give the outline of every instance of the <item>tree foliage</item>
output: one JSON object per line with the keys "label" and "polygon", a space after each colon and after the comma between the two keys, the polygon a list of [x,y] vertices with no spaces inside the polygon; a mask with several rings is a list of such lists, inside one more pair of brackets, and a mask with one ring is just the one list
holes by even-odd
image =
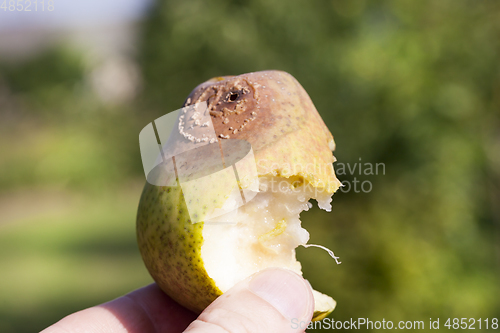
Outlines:
{"label": "tree foliage", "polygon": [[431,317],[481,317],[499,315],[499,214],[497,206],[500,199],[500,114],[500,4],[496,1],[442,0],[438,1],[386,0],[313,0],[185,1],[159,0],[144,26],[140,60],[144,77],[144,100],[152,116],[160,116],[179,107],[193,87],[211,77],[269,69],[281,69],[293,74],[309,93],[337,141],[337,160],[342,163],[385,163],[386,175],[345,174],[338,177],[346,181],[370,181],[374,188],[370,193],[340,192],[334,195],[333,213],[327,215],[316,211],[304,215],[305,225],[311,232],[313,242],[324,242],[343,258],[343,264],[337,267],[323,254],[314,250],[300,251],[306,277],[337,298],[339,305],[333,316],[340,319],[364,317],[393,320],[412,320]]}

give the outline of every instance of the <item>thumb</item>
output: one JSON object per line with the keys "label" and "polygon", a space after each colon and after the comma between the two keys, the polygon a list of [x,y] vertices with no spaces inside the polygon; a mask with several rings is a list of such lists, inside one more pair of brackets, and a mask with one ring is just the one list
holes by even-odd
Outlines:
{"label": "thumb", "polygon": [[246,332],[264,333],[271,332],[275,333],[286,332],[303,332],[312,317],[314,306],[314,301],[311,288],[308,282],[294,272],[282,269],[272,268],[260,272],[240,282],[218,298],[208,307],[199,316],[185,331],[191,333],[223,333]]}

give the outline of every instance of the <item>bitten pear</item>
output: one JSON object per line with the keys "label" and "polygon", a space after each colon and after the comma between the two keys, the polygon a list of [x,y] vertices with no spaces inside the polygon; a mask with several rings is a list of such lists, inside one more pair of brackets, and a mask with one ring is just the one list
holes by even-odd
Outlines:
{"label": "bitten pear", "polygon": [[[331,211],[331,197],[341,184],[336,177],[333,168],[335,143],[332,136],[303,87],[290,74],[280,71],[265,71],[233,76],[213,78],[197,86],[186,99],[184,106],[205,102],[218,140],[221,144],[230,139],[244,140],[250,144],[253,151],[258,178],[258,190],[254,198],[241,207],[224,223],[193,222],[188,211],[184,194],[180,186],[159,186],[146,183],[140,200],[137,218],[137,237],[140,251],[146,266],[153,278],[163,291],[185,307],[199,313],[224,292],[239,281],[256,272],[269,267],[282,267],[302,274],[300,265],[295,256],[295,247],[308,244],[309,234],[300,226],[299,213],[312,207],[308,199],[317,199],[320,208]],[[313,320],[320,320],[333,311],[336,302],[330,297],[314,290],[315,308]],[[190,135],[179,135],[171,145],[183,145],[183,140],[196,139],[196,129],[184,129]],[[250,182],[244,179],[238,179],[241,190],[250,187]],[[211,199],[202,196],[210,190],[202,187],[197,190],[202,199]]]}

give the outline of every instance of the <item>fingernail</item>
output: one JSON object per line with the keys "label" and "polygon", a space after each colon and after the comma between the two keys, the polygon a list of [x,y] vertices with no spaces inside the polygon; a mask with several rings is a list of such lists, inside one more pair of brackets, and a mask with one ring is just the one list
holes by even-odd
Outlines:
{"label": "fingernail", "polygon": [[303,278],[292,272],[282,269],[269,269],[259,273],[253,277],[249,284],[249,287],[251,291],[269,303],[288,319],[301,319],[306,315],[311,303],[311,293],[310,288]]}

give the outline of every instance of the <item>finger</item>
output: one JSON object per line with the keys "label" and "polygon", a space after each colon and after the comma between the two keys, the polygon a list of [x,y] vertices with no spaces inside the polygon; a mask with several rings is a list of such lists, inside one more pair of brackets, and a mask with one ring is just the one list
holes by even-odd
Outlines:
{"label": "finger", "polygon": [[107,303],[94,307],[83,310],[68,316],[41,332],[42,333],[77,333],[81,332],[92,333],[112,332],[115,333],[145,333],[168,332],[176,333],[181,332],[196,318],[195,314],[179,305],[160,290],[156,284],[151,284]]}
{"label": "finger", "polygon": [[188,328],[185,332],[194,333],[220,333],[251,332],[262,333],[271,332],[275,333],[286,332],[304,332],[295,323],[303,322],[307,324],[311,320],[314,308],[314,301],[310,285],[300,276],[288,270],[273,268],[261,272],[239,283],[214,301]]}

